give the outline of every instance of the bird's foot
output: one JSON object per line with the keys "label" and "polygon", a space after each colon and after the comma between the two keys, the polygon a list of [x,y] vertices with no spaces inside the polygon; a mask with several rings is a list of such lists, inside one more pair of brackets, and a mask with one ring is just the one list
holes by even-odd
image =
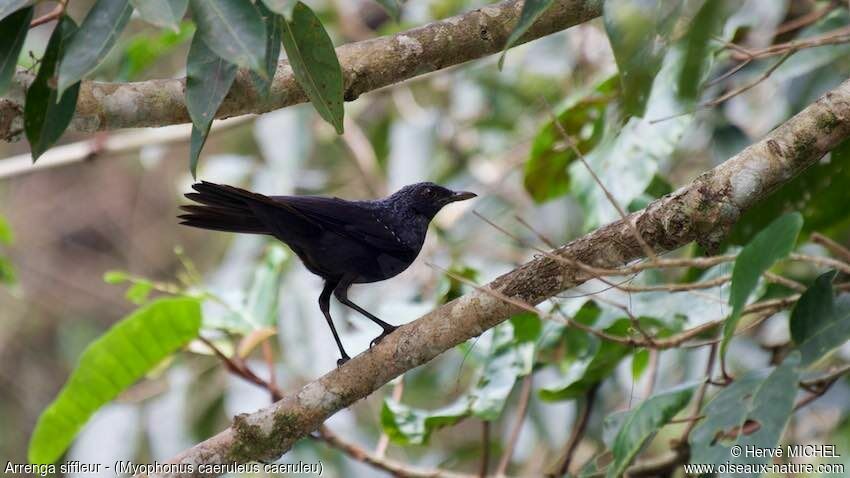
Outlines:
{"label": "bird's foot", "polygon": [[370,342],[370,348],[379,343],[383,340],[383,338],[395,331],[398,327],[396,326],[391,326],[384,328],[383,332],[377,337]]}
{"label": "bird's foot", "polygon": [[344,356],[337,360],[337,366],[340,367],[350,360],[350,357],[346,355],[344,355]]}

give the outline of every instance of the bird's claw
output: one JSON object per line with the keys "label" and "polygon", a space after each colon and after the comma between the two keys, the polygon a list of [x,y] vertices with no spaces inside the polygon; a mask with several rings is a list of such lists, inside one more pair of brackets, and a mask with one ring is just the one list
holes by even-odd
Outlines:
{"label": "bird's claw", "polygon": [[383,338],[395,331],[398,327],[393,327],[391,328],[387,328],[377,337],[370,342],[370,348],[379,343],[383,340]]}
{"label": "bird's claw", "polygon": [[346,356],[343,356],[343,357],[337,360],[337,366],[340,367],[350,360],[350,357]]}

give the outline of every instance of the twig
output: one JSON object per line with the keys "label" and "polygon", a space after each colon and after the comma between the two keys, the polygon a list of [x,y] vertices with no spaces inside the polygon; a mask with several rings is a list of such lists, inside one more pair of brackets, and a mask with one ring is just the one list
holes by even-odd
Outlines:
{"label": "twig", "polygon": [[562,456],[558,461],[557,472],[547,474],[548,477],[560,477],[565,475],[568,471],[573,460],[575,451],[583,436],[594,404],[596,393],[601,383],[597,382],[588,389],[585,395],[584,406],[580,415],[566,444]]}
{"label": "twig", "polygon": [[343,452],[352,458],[380,470],[385,471],[398,478],[477,478],[477,475],[462,474],[440,469],[424,469],[413,467],[408,464],[389,459],[378,457],[370,453],[365,449],[355,444],[342,439],[323,424],[318,430],[319,438],[327,444]]}
{"label": "twig", "polygon": [[846,263],[850,263],[850,250],[833,240],[817,232],[811,235],[812,242],[822,245],[839,258]]}
{"label": "twig", "polygon": [[56,5],[51,11],[44,15],[40,17],[33,20],[30,24],[30,29],[46,23],[59,19],[63,14],[66,8],[68,0],[58,0]]}
{"label": "twig", "polygon": [[814,23],[825,16],[837,7],[837,2],[833,2],[818,10],[813,10],[803,15],[788,21],[777,27],[774,34],[778,36],[804,27]]}
{"label": "twig", "polygon": [[478,477],[482,478],[486,478],[488,473],[489,460],[490,454],[489,448],[490,448],[490,431],[491,426],[489,420],[482,420],[482,433],[481,448],[482,446],[481,458]]}
{"label": "twig", "polygon": [[850,274],[850,265],[838,260],[832,258],[798,253],[791,253],[788,259],[799,261],[808,262],[825,267],[836,269],[845,274]]}
{"label": "twig", "polygon": [[503,478],[506,474],[509,465],[517,442],[521,432],[530,400],[533,382],[533,374],[530,373],[523,378],[522,385],[515,415],[515,420],[509,433],[504,450],[500,458],[495,474],[496,478]]}

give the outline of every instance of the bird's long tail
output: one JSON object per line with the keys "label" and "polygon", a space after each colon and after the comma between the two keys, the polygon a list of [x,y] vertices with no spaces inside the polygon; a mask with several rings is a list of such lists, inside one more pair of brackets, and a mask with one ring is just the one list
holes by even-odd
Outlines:
{"label": "bird's long tail", "polygon": [[230,186],[217,184],[204,181],[193,185],[194,193],[188,193],[184,196],[202,205],[187,205],[180,208],[188,213],[178,216],[182,220],[181,224],[199,228],[222,231],[261,234],[270,234],[271,232],[255,214],[256,206],[273,201],[266,196]]}

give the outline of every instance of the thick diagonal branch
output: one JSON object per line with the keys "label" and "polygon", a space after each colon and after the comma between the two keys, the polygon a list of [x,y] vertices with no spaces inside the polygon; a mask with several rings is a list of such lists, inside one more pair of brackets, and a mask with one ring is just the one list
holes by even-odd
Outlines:
{"label": "thick diagonal branch", "polygon": [[[257,412],[236,417],[231,427],[175,457],[172,462],[193,465],[197,473],[199,463],[226,463],[273,460],[285,452],[298,440],[316,429],[331,415],[365,397],[404,372],[428,362],[436,356],[502,322],[521,309],[495,295],[535,304],[577,285],[590,278],[583,269],[543,256],[501,276],[486,286],[500,294],[477,290],[461,297],[404,326],[368,351],[270,406]],[[644,239],[657,253],[677,248],[699,238],[713,243],[723,237],[744,211],[778,187],[787,182],[850,136],[850,81],[846,81],[764,138],[710,171],[705,172],[688,185],[626,218],[635,221]],[[621,219],[557,249],[552,253],[601,268],[618,267],[643,256],[632,228]]]}
{"label": "thick diagonal branch", "polygon": [[[457,65],[501,51],[518,18],[523,2],[519,0],[509,0],[393,35],[342,45],[336,50],[344,74],[345,100],[350,102],[364,93],[434,71]],[[72,129],[85,132],[140,127],[155,127],[190,122],[184,99],[185,79],[161,79],[128,83],[111,83],[84,81],[81,87]],[[261,113],[308,101],[298,84],[287,61],[282,61],[278,66],[269,97],[261,96],[247,70],[240,72],[215,117],[223,118],[251,113]],[[556,0],[518,42],[530,41],[587,21],[601,14],[601,0]],[[23,89],[32,79],[31,75],[19,72],[16,76],[16,90],[6,99],[0,99],[0,139],[11,140],[20,130],[21,122]]]}

